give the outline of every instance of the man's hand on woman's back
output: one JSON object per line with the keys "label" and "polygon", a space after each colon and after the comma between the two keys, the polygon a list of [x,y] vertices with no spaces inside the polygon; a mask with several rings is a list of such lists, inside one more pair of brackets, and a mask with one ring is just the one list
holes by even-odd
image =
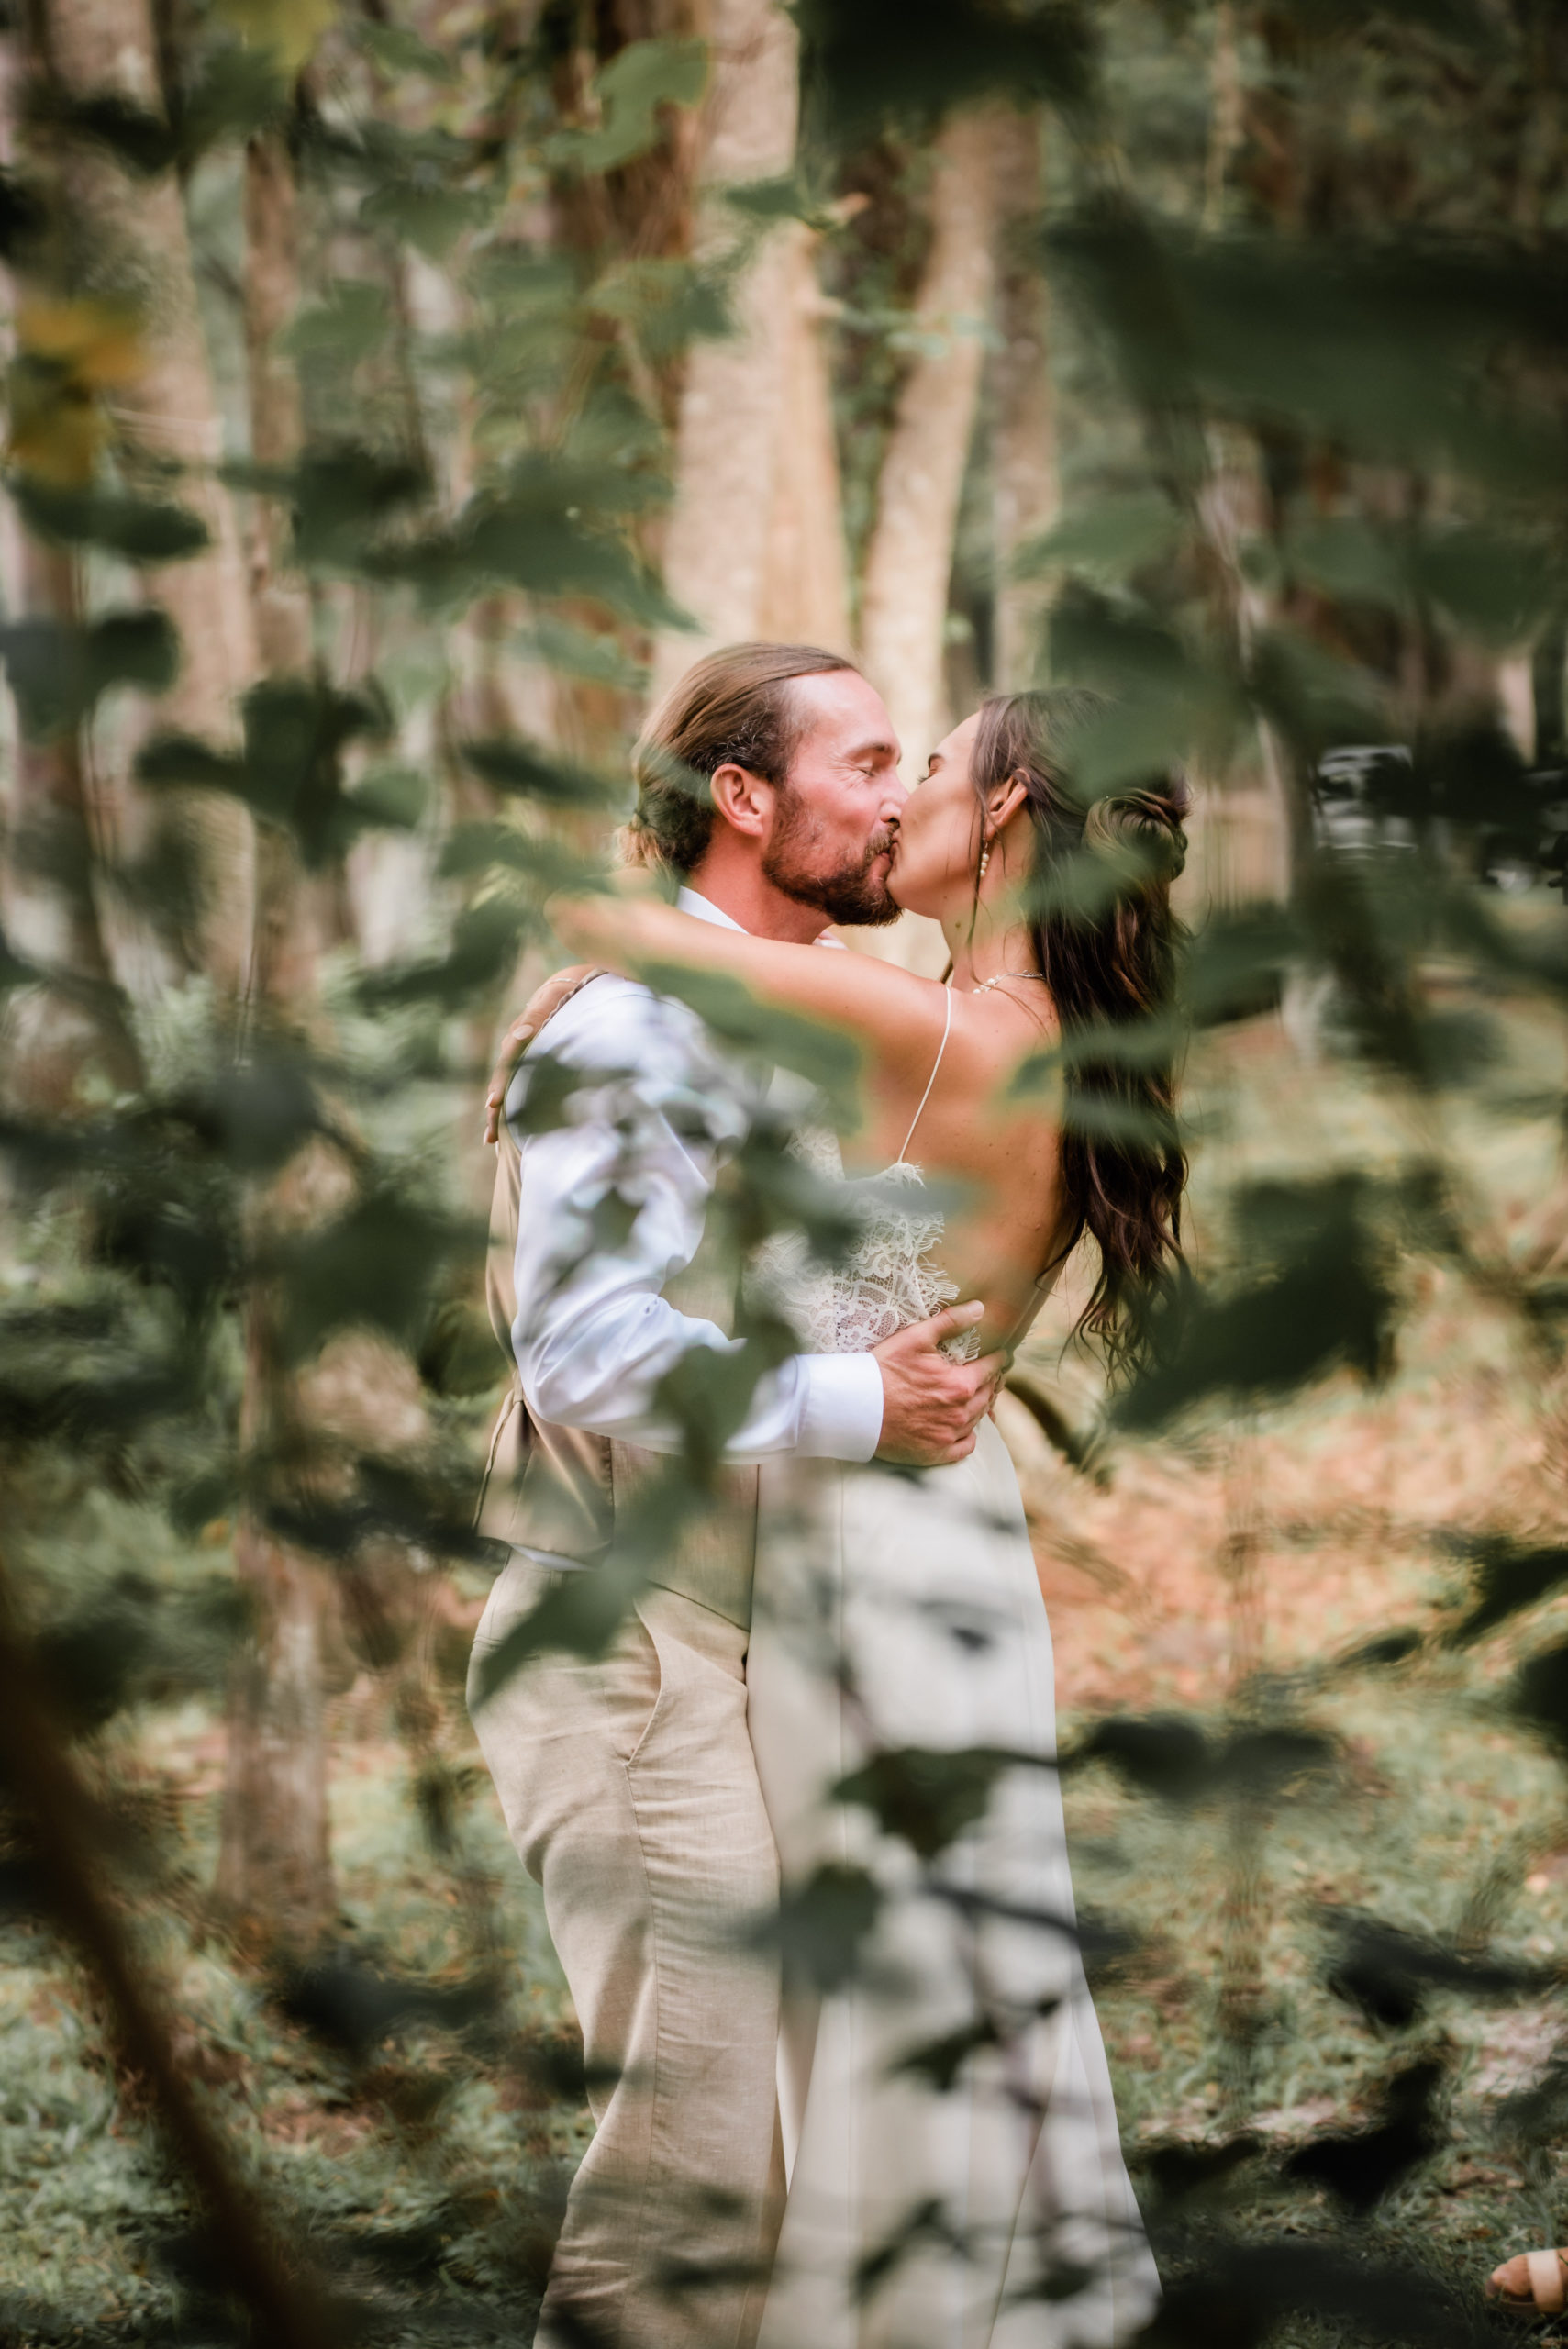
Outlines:
{"label": "man's hand on woman's back", "polygon": [[979,1422],[990,1409],[1006,1366],[1006,1355],[999,1351],[973,1363],[957,1362],[940,1351],[943,1340],[973,1327],[984,1314],[978,1300],[949,1308],[931,1319],[908,1326],[873,1350],[882,1374],[884,1398],[882,1433],[875,1458],[894,1464],[924,1468],[950,1464],[967,1456],[974,1448]]}

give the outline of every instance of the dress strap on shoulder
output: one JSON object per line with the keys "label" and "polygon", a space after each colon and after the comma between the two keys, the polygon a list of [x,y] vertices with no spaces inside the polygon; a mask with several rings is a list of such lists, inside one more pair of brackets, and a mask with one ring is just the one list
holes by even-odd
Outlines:
{"label": "dress strap on shoulder", "polygon": [[944,1027],[943,1035],[927,1085],[906,1137],[899,1157],[899,1163],[907,1163],[909,1149],[921,1117],[928,1103],[940,1069],[951,1030],[951,990],[944,988]]}

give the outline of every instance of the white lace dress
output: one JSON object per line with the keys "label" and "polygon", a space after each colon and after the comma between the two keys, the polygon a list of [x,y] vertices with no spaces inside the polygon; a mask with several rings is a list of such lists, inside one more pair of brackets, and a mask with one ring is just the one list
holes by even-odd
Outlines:
{"label": "white lace dress", "polygon": [[[748,1684],[751,1729],[789,1898],[823,1869],[864,1871],[880,1902],[852,1978],[819,1997],[798,1981],[786,1997],[779,2089],[790,2194],[758,2349],[1098,2349],[1130,2339],[1148,2316],[1158,2288],[1122,2157],[1100,2035],[1073,1936],[1073,1898],[1056,1776],[1051,1642],[1013,1468],[995,1425],[983,1421],[975,1453],[958,1465],[920,1474],[780,1461],[763,1469]],[[943,1218],[923,1198],[907,1145],[890,1178],[851,1186],[863,1227],[846,1264],[825,1270],[800,1245],[772,1250],[760,1271],[812,1351],[861,1349],[937,1309],[956,1293],[939,1269]],[[828,1790],[873,1757],[914,1749],[954,1753],[995,1748],[1027,1758],[1001,1771],[984,1817],[924,1860],[862,1806],[834,1802]],[[801,1146],[819,1174],[838,1170],[836,1143],[818,1137]],[[807,1940],[830,1972],[836,1934],[806,1923]]]}

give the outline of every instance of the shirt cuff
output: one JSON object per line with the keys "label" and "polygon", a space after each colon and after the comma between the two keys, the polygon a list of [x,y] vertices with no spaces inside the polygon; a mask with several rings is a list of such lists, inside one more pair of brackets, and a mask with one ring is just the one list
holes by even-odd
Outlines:
{"label": "shirt cuff", "polygon": [[839,1354],[815,1354],[797,1357],[805,1380],[805,1398],[795,1451],[796,1456],[832,1459],[847,1463],[870,1462],[880,1442],[884,1409],[884,1392],[880,1366],[871,1353]]}

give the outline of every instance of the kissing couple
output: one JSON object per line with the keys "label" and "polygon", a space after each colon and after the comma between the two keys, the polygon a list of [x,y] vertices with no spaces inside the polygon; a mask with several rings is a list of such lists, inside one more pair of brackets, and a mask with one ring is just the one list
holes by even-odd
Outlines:
{"label": "kissing couple", "polygon": [[[747,643],[699,661],[653,712],[638,744],[631,854],[679,879],[679,894],[563,901],[554,927],[584,963],[547,984],[509,1033],[490,1105],[496,1155],[490,1312],[515,1374],[493,1446],[481,1525],[510,1550],[476,1633],[470,1706],[516,1849],[536,1880],[583,2032],[595,2131],[569,2194],[537,2338],[562,2349],[1097,2349],[1130,2339],[1151,2314],[1158,2287],[1121,2155],[1103,2046],[1078,1952],[1055,1753],[1051,1643],[1015,1474],[989,1412],[1008,1359],[1082,1237],[1098,1254],[1081,1330],[1129,1364],[1177,1260],[1184,1161],[1174,1135],[1172,1073],[1110,1032],[1162,1010],[1173,990],[1185,788],[1173,776],[1088,801],[1073,787],[1072,751],[1099,705],[1070,689],[993,697],[942,740],[910,794],[885,706],[855,666],[817,648]],[[735,1353],[736,1269],[714,1201],[749,1133],[785,1119],[803,1183],[838,1203],[848,1244],[817,1256],[801,1230],[773,1234],[742,1269],[748,1291],[792,1328],[797,1350],[758,1380],[724,1447],[720,1502],[669,1542],[602,1657],[537,1651],[506,1675],[486,1664],[566,1576],[593,1574],[684,1441],[661,1385],[695,1348]],[[851,1168],[806,1087],[719,1041],[689,1008],[639,978],[662,965],[741,982],[757,1001],[846,1034],[860,1047],[865,1097]],[[756,1927],[807,1887],[848,1903],[858,1960],[798,1985]],[[884,926],[907,908],[941,923],[952,965],[943,983],[843,950],[828,927]],[[1019,1063],[1066,1041],[1066,1096],[1008,1088]],[[939,1789],[896,1834],[899,1786]]]}

